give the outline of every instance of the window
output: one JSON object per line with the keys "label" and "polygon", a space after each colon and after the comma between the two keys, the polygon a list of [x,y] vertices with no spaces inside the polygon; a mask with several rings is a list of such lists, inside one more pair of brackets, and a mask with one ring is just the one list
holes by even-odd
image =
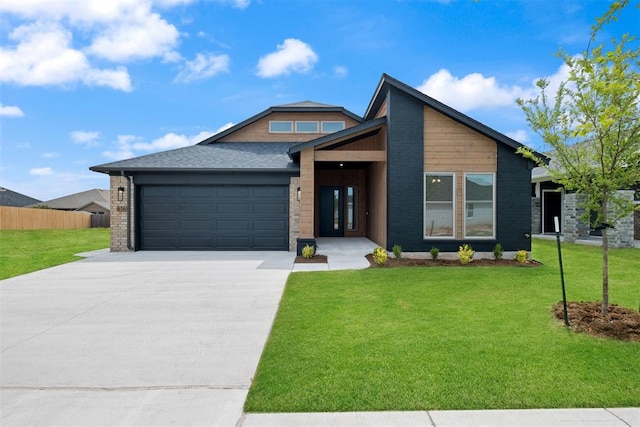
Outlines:
{"label": "window", "polygon": [[495,234],[494,230],[495,218],[494,194],[495,190],[494,181],[494,174],[490,173],[467,173],[465,176],[465,207],[467,214],[465,218],[464,233],[465,237],[489,238],[493,238]]}
{"label": "window", "polygon": [[272,133],[289,133],[293,132],[293,122],[289,121],[270,121],[269,124],[269,132]]}
{"label": "window", "polygon": [[357,230],[357,194],[356,187],[348,186],[347,189],[347,230]]}
{"label": "window", "polygon": [[319,125],[317,121],[297,121],[296,124],[296,132],[299,133],[318,133],[318,131]]}
{"label": "window", "polygon": [[455,197],[455,174],[451,173],[433,173],[427,172],[425,175],[425,181],[424,234],[425,238],[452,238],[455,236],[454,223],[454,216],[455,208],[454,203]]}
{"label": "window", "polygon": [[345,127],[345,122],[341,121],[323,121],[321,124],[321,129],[322,133],[332,133],[343,130]]}

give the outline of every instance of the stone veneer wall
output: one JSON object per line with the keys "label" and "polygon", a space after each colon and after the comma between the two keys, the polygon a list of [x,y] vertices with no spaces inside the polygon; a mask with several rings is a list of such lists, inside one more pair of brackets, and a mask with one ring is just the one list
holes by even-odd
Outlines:
{"label": "stone veneer wall", "polygon": [[[614,248],[630,248],[634,247],[634,216],[633,213],[617,221],[615,228],[608,230],[609,243],[609,247]],[[634,190],[621,190],[616,192],[616,196],[632,201],[634,196]]]}
{"label": "stone veneer wall", "polygon": [[[111,220],[111,252],[122,252],[131,251],[127,246],[127,179],[122,176],[110,176],[110,186]],[[131,211],[131,243],[133,246],[134,226],[133,218],[135,213],[134,208],[134,188],[132,184]],[[125,191],[124,196],[122,201],[118,201],[118,187],[124,187]]]}
{"label": "stone veneer wall", "polygon": [[541,197],[531,197],[531,205],[532,219],[531,230],[532,234],[538,234],[542,233],[541,212]]}
{"label": "stone veneer wall", "polygon": [[581,205],[581,203],[584,199],[585,195],[574,193],[565,193],[564,198],[564,202],[562,208],[562,216],[563,218],[562,231],[565,241],[570,242],[574,242],[579,239],[588,239],[590,235],[590,225],[583,222],[580,217],[585,213],[585,209]]}
{"label": "stone veneer wall", "polygon": [[300,202],[298,199],[298,190],[300,187],[300,177],[291,177],[290,182],[289,212],[289,251],[297,251],[297,240],[300,234]]}

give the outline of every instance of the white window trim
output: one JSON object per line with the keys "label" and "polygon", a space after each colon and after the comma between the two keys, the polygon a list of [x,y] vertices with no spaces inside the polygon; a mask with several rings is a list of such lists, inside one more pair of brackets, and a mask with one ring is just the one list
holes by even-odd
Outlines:
{"label": "white window trim", "polygon": [[[428,240],[456,240],[456,190],[457,184],[455,172],[448,172],[426,171],[423,176],[423,239]],[[427,222],[427,214],[426,185],[426,179],[427,175],[451,176],[453,181],[452,190],[452,211],[453,219],[452,236],[429,236],[426,234]]]}
{"label": "white window trim", "polygon": [[331,123],[330,124],[338,123],[342,124],[342,129],[340,130],[344,130],[346,125],[347,124],[343,121],[322,121],[320,125],[320,132],[323,133],[327,134],[336,132],[338,131],[330,131],[332,132],[325,131],[323,130],[323,126],[325,123],[327,124]]}
{"label": "white window trim", "polygon": [[[269,121],[269,133],[293,133],[294,129],[294,125],[293,121],[275,120],[273,121]],[[273,131],[272,128],[272,123],[287,123],[291,124],[291,130],[289,131]]]}
{"label": "white window trim", "polygon": [[[494,240],[496,235],[496,217],[497,219],[496,210],[496,172],[469,172],[464,174],[463,183],[463,203],[465,214],[463,220],[464,239],[483,240]],[[466,191],[466,181],[467,175],[478,175],[480,174],[492,176],[492,236],[467,236],[467,227],[466,206],[467,202]],[[479,201],[473,199],[471,202],[475,203]]]}
{"label": "white window trim", "polygon": [[[310,121],[305,120],[301,121],[296,121],[295,124],[295,133],[320,133],[320,123],[317,121]],[[316,131],[302,131],[298,130],[298,124],[300,123],[314,123],[318,126],[317,127]]]}

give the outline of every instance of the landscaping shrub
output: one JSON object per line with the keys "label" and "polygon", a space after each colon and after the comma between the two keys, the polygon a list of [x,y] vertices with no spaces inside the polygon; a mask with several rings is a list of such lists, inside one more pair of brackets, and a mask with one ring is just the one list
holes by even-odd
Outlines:
{"label": "landscaping shrub", "polygon": [[379,246],[377,246],[374,250],[372,254],[374,261],[379,265],[383,265],[387,263],[388,257],[387,251],[383,248]]}
{"label": "landscaping shrub", "polygon": [[461,264],[467,264],[473,261],[473,257],[475,252],[469,244],[463,244],[465,245],[459,247],[458,256],[459,260]]}
{"label": "landscaping shrub", "polygon": [[503,248],[501,244],[497,242],[493,249],[493,255],[495,260],[498,260],[502,258],[503,256]]}
{"label": "landscaping shrub", "polygon": [[315,254],[315,247],[307,244],[302,250],[302,256],[307,259],[311,259]]}
{"label": "landscaping shrub", "polygon": [[437,260],[439,253],[439,249],[436,247],[432,247],[429,252],[430,252],[433,261]]}
{"label": "landscaping shrub", "polygon": [[528,258],[528,252],[525,250],[520,250],[516,252],[515,258],[519,263],[523,264],[527,262]]}
{"label": "landscaping shrub", "polygon": [[397,244],[392,247],[393,253],[396,259],[401,259],[402,257],[402,248],[400,245]]}

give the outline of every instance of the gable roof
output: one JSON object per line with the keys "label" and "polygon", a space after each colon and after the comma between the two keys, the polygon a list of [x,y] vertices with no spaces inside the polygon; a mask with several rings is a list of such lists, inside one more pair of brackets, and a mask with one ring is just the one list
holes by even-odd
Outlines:
{"label": "gable roof", "polygon": [[362,137],[371,133],[372,132],[377,132],[386,122],[386,117],[382,117],[377,119],[368,121],[358,125],[320,137],[310,141],[302,143],[298,143],[290,148],[289,148],[288,152],[290,156],[294,156],[303,150],[308,148],[317,146],[332,141],[346,140],[352,138]]}
{"label": "gable roof", "polygon": [[291,172],[298,171],[299,167],[293,163],[287,155],[287,150],[298,143],[286,142],[220,142],[209,145],[195,145],[90,167],[93,171],[109,173],[122,171],[137,172],[178,171],[216,171],[279,172]]}
{"label": "gable roof", "polygon": [[93,189],[37,203],[34,205],[41,205],[46,206],[52,209],[77,210],[81,209],[93,203],[109,210],[110,206],[109,195],[109,190],[97,189]]}
{"label": "gable roof", "polygon": [[0,187],[0,206],[23,207],[32,204],[40,202],[40,200],[30,197],[3,187]]}
{"label": "gable roof", "polygon": [[227,129],[216,134],[198,143],[200,145],[204,145],[211,144],[218,141],[226,136],[235,132],[240,129],[245,127],[275,112],[336,112],[341,113],[353,119],[358,122],[362,122],[362,117],[351,112],[343,107],[309,101],[302,101],[294,103],[273,106]]}
{"label": "gable roof", "polygon": [[[438,112],[478,132],[491,139],[508,146],[515,150],[520,147],[524,147],[524,145],[454,109],[406,84],[386,74],[383,74],[366,111],[364,117],[365,121],[372,119],[383,103],[390,88],[393,87],[423,102],[424,104]],[[535,152],[536,155],[544,159],[548,158],[542,154]]]}

